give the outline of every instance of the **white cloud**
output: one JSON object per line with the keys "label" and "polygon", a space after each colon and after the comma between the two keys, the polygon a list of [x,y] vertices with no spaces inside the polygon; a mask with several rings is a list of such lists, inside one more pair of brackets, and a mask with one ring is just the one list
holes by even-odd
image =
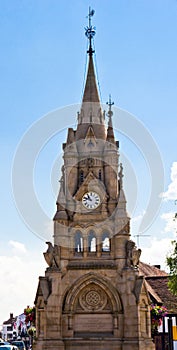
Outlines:
{"label": "white cloud", "polygon": [[22,253],[26,253],[27,252],[24,244],[16,241],[11,240],[10,239],[9,244],[13,249],[13,253],[18,254]]}
{"label": "white cloud", "polygon": [[175,236],[177,229],[177,220],[175,220],[175,212],[170,212],[166,213],[163,213],[160,217],[166,221],[165,229],[164,227],[164,232],[169,232],[174,233]]}
{"label": "white cloud", "polygon": [[175,200],[173,201],[177,200],[177,162],[173,162],[171,169],[171,182],[168,187],[168,190],[162,194],[162,197],[166,200]]}
{"label": "white cloud", "polygon": [[150,247],[144,247],[142,251],[141,257],[141,261],[147,263],[151,265],[161,265],[161,268],[167,270],[166,263],[166,259],[167,255],[171,252],[172,248],[171,241],[173,240],[169,238],[164,238],[160,240],[154,237],[151,242],[151,243]]}
{"label": "white cloud", "polygon": [[47,240],[45,241],[51,240],[51,238],[53,234],[52,231],[53,233],[53,222],[51,219],[51,221],[44,223],[44,227],[45,231],[44,234],[44,238]]}
{"label": "white cloud", "polygon": [[140,214],[132,218],[131,221],[134,223],[140,223],[142,219],[145,214],[146,211],[144,209],[143,212]]}
{"label": "white cloud", "polygon": [[[1,287],[0,290],[1,309],[0,318],[0,325],[9,318],[10,313],[13,313],[15,316],[21,314],[26,306],[29,305],[33,306],[38,283],[38,277],[44,274],[46,266],[43,256],[42,251],[38,251],[37,253],[33,251],[27,251],[24,245],[18,242],[11,241],[7,244],[11,247],[11,250],[8,249],[8,255],[0,255],[0,267],[1,265],[0,274]],[[24,253],[17,256],[17,250]],[[34,250],[34,246],[32,249]]]}
{"label": "white cloud", "polygon": [[131,219],[131,232],[132,236],[137,237],[138,237],[139,229],[141,223],[146,212],[144,209],[143,211],[138,214],[132,218]]}

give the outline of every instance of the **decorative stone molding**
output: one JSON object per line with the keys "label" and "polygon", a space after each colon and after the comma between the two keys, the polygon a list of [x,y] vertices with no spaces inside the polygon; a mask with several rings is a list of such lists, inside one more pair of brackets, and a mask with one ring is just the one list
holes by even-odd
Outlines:
{"label": "decorative stone molding", "polygon": [[[106,279],[93,273],[88,273],[77,280],[68,290],[64,298],[64,303],[63,308],[64,312],[74,312],[77,306],[77,302],[79,298],[79,297],[83,292],[85,296],[86,295],[88,290],[92,290],[93,285],[94,285],[94,289],[98,294],[98,290],[100,290],[104,292],[110,302],[112,310],[112,312],[122,313],[122,303],[119,295],[117,291],[113,285]],[[103,299],[101,300],[106,300],[102,297]],[[95,296],[96,298],[96,293]]]}
{"label": "decorative stone molding", "polygon": [[91,286],[87,286],[81,293],[79,297],[79,302],[82,308],[87,311],[93,311],[91,310],[98,311],[103,310],[106,305],[107,301],[108,301],[107,296],[103,289],[95,285],[89,285]]}

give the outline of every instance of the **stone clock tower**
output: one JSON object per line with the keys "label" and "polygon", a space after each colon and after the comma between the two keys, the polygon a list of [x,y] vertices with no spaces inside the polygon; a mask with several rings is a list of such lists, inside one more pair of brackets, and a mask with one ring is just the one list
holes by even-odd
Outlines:
{"label": "stone clock tower", "polygon": [[130,238],[130,220],[126,211],[126,201],[123,186],[123,168],[119,161],[119,142],[115,140],[112,122],[112,103],[110,98],[108,104],[108,123],[106,123],[105,114],[102,110],[100,102],[94,70],[92,41],[95,31],[91,24],[91,18],[94,12],[89,10],[89,24],[85,31],[89,41],[88,54],[89,58],[87,75],[81,108],[78,114],[78,122],[76,130],[69,127],[67,141],[63,145],[63,159],[62,174],[57,202],[57,209],[54,218],[54,243],[47,242],[48,248],[44,256],[48,266],[44,277],[40,277],[35,301],[36,314],[37,339],[34,346],[34,350],[89,350],[153,350],[154,346],[151,339],[151,330],[149,304],[149,299],[144,278],[139,275],[138,265],[141,252]]}

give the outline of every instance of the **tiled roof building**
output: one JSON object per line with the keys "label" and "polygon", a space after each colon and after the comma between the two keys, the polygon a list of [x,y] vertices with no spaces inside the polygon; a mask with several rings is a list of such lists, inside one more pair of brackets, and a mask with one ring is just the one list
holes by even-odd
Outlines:
{"label": "tiled roof building", "polygon": [[170,291],[168,287],[168,280],[169,280],[167,272],[163,271],[159,267],[153,266],[140,262],[139,269],[140,267],[140,274],[144,275],[145,277],[146,282],[149,295],[153,303],[162,304],[166,307],[169,313],[177,313],[177,297],[173,295]]}

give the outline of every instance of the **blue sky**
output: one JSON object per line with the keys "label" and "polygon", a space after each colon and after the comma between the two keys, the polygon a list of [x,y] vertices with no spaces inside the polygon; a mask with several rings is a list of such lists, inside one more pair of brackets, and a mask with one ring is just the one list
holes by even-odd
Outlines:
{"label": "blue sky", "polygon": [[[175,237],[175,232],[170,214],[175,208],[174,199],[177,194],[176,185],[177,167],[176,163],[177,133],[177,0],[107,0],[87,1],[23,0],[8,0],[0,3],[0,37],[1,53],[0,57],[1,77],[0,81],[1,105],[1,135],[0,139],[1,153],[1,210],[0,255],[1,269],[0,274],[4,287],[0,294],[0,324],[8,317],[10,312],[21,313],[27,304],[33,304],[39,274],[44,274],[45,266],[42,253],[46,249],[45,242],[29,230],[22,219],[15,205],[11,183],[12,167],[17,146],[25,133],[38,120],[51,111],[81,102],[85,74],[87,41],[83,30],[87,23],[88,6],[95,8],[93,23],[96,27],[95,45],[96,49],[96,63],[102,102],[107,102],[110,92],[116,107],[129,112],[144,124],[144,130],[148,130],[155,141],[160,152],[165,174],[164,190],[166,199],[163,203],[157,218],[146,233],[149,237],[140,238],[140,245],[145,253],[143,257],[148,263],[164,263],[169,241]],[[40,203],[49,218],[54,217],[56,196],[51,184],[51,176],[54,164],[58,177],[60,169],[55,160],[61,152],[61,142],[65,142],[65,132],[61,132],[44,145],[34,165],[34,185]],[[120,141],[121,150],[129,160],[137,179],[139,188],[136,207],[132,224],[132,235],[138,234],[138,226],[147,205],[150,182],[146,161],[129,139],[118,130],[116,134]],[[126,178],[126,165],[125,168],[125,191],[130,186]],[[75,124],[77,115],[73,111],[71,122]],[[62,112],[60,114],[59,127],[63,125]],[[118,119],[113,123],[119,125]],[[54,183],[55,188],[59,185]],[[52,238],[52,227],[50,233]],[[56,175],[52,177],[56,180]],[[144,196],[145,188],[147,192]]]}

